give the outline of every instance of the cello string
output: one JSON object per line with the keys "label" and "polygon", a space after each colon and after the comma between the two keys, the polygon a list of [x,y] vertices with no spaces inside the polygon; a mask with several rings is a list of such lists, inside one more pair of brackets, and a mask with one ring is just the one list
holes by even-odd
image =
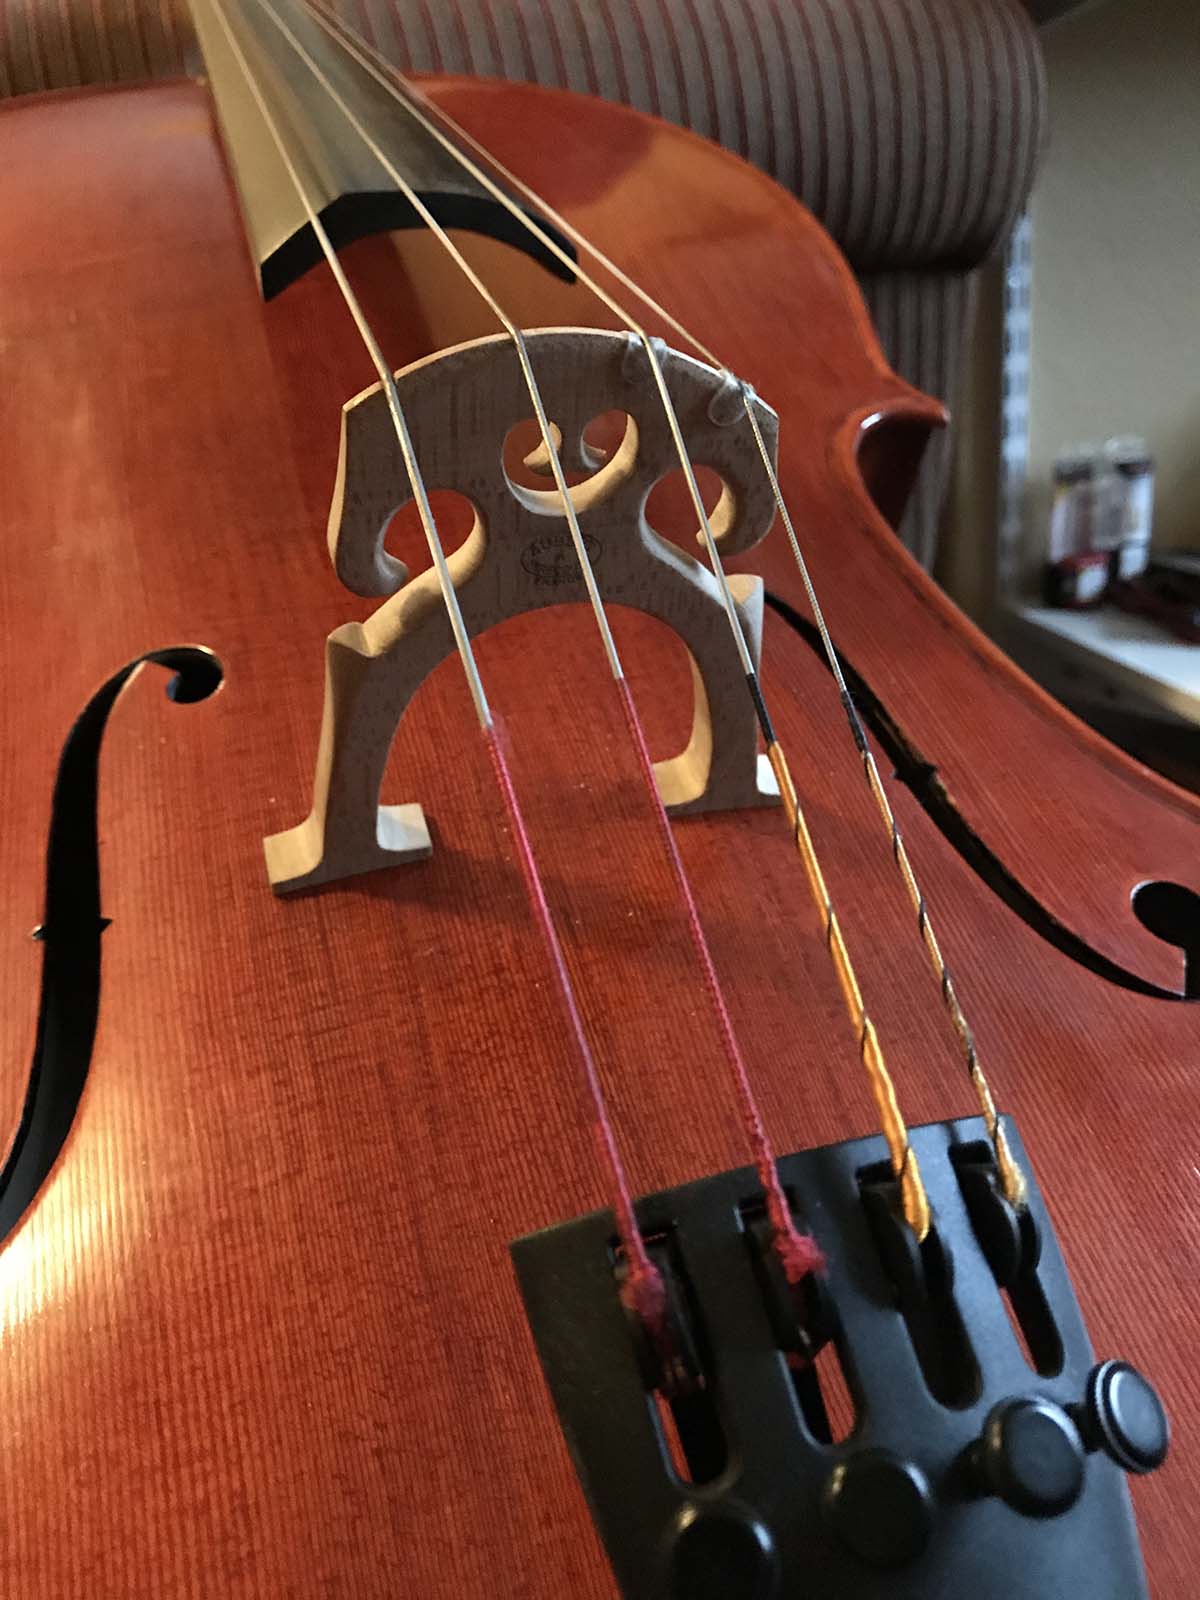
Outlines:
{"label": "cello string", "polygon": [[[901,1191],[905,1217],[919,1240],[926,1238],[931,1221],[926,1191],[875,1027],[868,1013],[788,764],[772,723],[673,404],[666,385],[657,344],[637,322],[544,231],[420,111],[358,45],[363,42],[330,18],[311,0],[306,0],[307,10],[330,37],[365,68],[395,100],[450,152],[456,161],[491,192],[613,312],[645,350],[704,543],[780,793],[793,840],[821,921],[823,935],[875,1100],[893,1171]],[[742,400],[756,427],[751,398],[743,389]],[[581,540],[578,554],[587,559]],[[723,366],[713,357],[710,364]]]}
{"label": "cello string", "polygon": [[619,695],[625,724],[636,754],[640,778],[650,798],[659,838],[683,908],[693,952],[714,1016],[743,1125],[762,1187],[774,1247],[789,1283],[797,1284],[820,1263],[820,1252],[811,1237],[799,1233],[782,1187],[775,1157],[734,1029],[693,895],[659,791],[643,727],[618,652],[548,416],[522,332],[451,239],[420,196],[363,123],[323,69],[268,0],[259,0],[260,9],[267,15],[483,301],[487,304],[513,344],[562,505],[606,658]]}
{"label": "cello string", "polygon": [[212,0],[214,10],[321,249],[379,377],[425,535],[496,783],[506,812],[530,906],[552,968],[569,1036],[577,1055],[593,1116],[593,1132],[612,1195],[613,1209],[627,1270],[621,1296],[658,1345],[663,1340],[667,1293],[658,1269],[651,1259],[635,1214],[632,1192],[557,931],[550,910],[498,730],[487,699],[392,373],[293,161],[225,12],[224,0]]}
{"label": "cello string", "polygon": [[737,378],[716,353],[578,229],[485,148],[450,115],[394,69],[379,52],[337,19],[325,16],[316,0],[306,0],[310,10],[338,29],[344,47],[353,39],[355,56],[440,143],[563,264],[634,331],[635,321],[484,171],[468,160],[455,142],[444,137],[430,118],[436,117],[569,238],[707,362],[722,371],[737,388],[797,566],[847,722],[898,871],[916,918],[916,926],[981,1110],[1006,1197],[1019,1211],[1026,1207],[1028,1182],[1012,1151],[977,1049],[976,1042],[945,961],[886,789],[868,741],[859,710],[848,687],[782,487],[753,406],[754,394],[750,386]]}

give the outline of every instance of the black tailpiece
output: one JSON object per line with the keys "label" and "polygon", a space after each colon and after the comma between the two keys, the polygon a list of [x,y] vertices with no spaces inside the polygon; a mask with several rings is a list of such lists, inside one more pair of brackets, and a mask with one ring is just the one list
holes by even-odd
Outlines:
{"label": "black tailpiece", "polygon": [[[1124,1472],[1149,1472],[1167,1455],[1166,1414],[1148,1381],[1122,1361],[1097,1365],[1039,1192],[1020,1216],[1003,1200],[980,1119],[918,1127],[912,1135],[935,1213],[930,1237],[919,1247],[902,1221],[881,1138],[859,1139],[785,1158],[778,1168],[799,1223],[811,1229],[828,1257],[828,1274],[795,1293],[782,1278],[767,1237],[751,1169],[722,1174],[639,1202],[639,1221],[668,1284],[675,1357],[668,1372],[624,1314],[614,1285],[620,1269],[610,1213],[598,1213],[516,1241],[511,1250],[546,1377],[599,1530],[626,1600],[1035,1600],[1144,1600],[1147,1590]],[[1030,1167],[1010,1124],[1009,1134],[1026,1173]]]}

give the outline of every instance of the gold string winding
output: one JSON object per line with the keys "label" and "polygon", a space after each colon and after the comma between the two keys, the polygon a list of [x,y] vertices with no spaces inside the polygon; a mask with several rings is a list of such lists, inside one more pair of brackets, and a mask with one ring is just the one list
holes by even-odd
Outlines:
{"label": "gold string winding", "polygon": [[873,755],[868,747],[862,754],[868,782],[883,820],[891,834],[893,855],[917,917],[918,930],[941,990],[942,997],[965,1060],[994,1152],[998,1171],[1006,1198],[1019,1209],[1024,1209],[1028,1197],[1027,1181],[1011,1150],[1005,1129],[997,1112],[991,1089],[978,1057],[973,1034],[959,1000],[928,914],[927,909]]}
{"label": "gold string winding", "polygon": [[867,1012],[803,812],[781,747],[776,741],[767,746],[767,754],[778,783],[783,804],[808,880],[812,897],[824,919],[826,941],[845,1004],[859,1032],[859,1050],[874,1095],[893,1170],[900,1185],[904,1216],[919,1241],[924,1241],[930,1228],[931,1214],[916,1154],[912,1147],[889,1070],[885,1064],[874,1025]]}

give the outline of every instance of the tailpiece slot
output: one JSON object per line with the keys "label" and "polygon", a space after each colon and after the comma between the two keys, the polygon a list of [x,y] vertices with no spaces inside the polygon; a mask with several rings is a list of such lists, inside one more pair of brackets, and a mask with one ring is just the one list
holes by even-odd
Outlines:
{"label": "tailpiece slot", "polygon": [[[700,1486],[716,1480],[728,1465],[728,1446],[720,1416],[711,1356],[701,1317],[691,1292],[671,1230],[643,1237],[650,1257],[660,1275],[666,1293],[666,1312],[660,1340],[653,1341],[635,1314],[627,1309],[627,1320],[666,1457],[678,1481]],[[625,1265],[617,1239],[611,1245],[614,1278],[618,1286],[624,1279]]]}
{"label": "tailpiece slot", "polygon": [[966,1407],[979,1397],[979,1371],[954,1293],[954,1258],[934,1219],[926,1239],[919,1244],[904,1220],[901,1193],[889,1162],[871,1167],[859,1175],[861,1198],[884,1270],[894,1290],[897,1308],[901,1313],[930,1395],[947,1407]]}

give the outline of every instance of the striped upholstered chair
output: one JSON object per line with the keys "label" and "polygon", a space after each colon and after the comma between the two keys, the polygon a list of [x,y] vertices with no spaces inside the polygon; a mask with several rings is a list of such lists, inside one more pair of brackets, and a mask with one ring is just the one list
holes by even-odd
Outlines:
{"label": "striped upholstered chair", "polygon": [[[1001,246],[1031,184],[1043,121],[1044,83],[1036,29],[1019,0],[332,0],[397,66],[529,79],[611,97],[687,125],[755,161],[801,197],[829,230],[857,272],[891,363],[906,378],[954,407],[972,323],[976,267]],[[0,94],[181,72],[194,62],[187,0],[5,0],[0,18]],[[932,441],[901,533],[921,560],[932,565],[953,440],[950,432]]]}

